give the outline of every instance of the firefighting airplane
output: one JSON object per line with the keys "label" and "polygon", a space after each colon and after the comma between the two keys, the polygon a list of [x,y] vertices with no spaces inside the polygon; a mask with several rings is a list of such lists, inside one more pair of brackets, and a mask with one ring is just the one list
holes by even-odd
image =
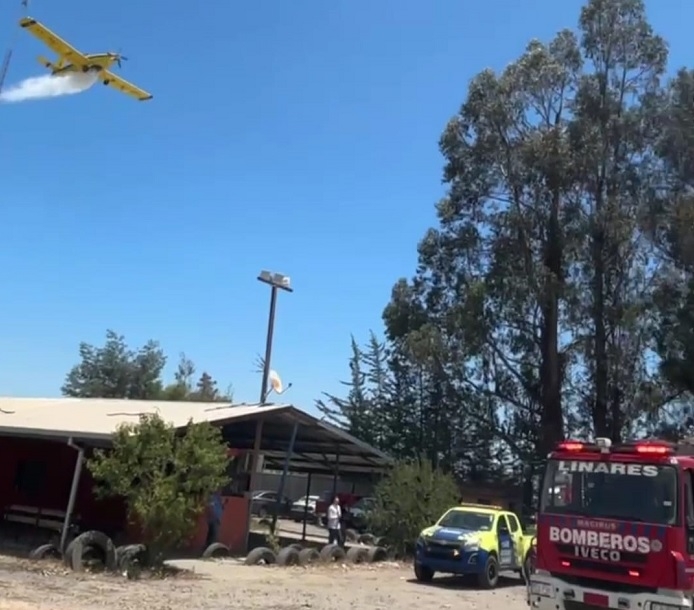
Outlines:
{"label": "firefighting airplane", "polygon": [[51,69],[53,75],[59,76],[77,72],[90,73],[95,73],[103,83],[116,89],[141,101],[146,101],[152,99],[152,95],[116,75],[109,70],[114,63],[120,67],[122,61],[128,59],[116,53],[83,54],[69,44],[33,18],[27,17],[20,20],[19,25],[26,29],[58,55],[58,60],[54,63],[43,57],[37,58],[44,67]]}

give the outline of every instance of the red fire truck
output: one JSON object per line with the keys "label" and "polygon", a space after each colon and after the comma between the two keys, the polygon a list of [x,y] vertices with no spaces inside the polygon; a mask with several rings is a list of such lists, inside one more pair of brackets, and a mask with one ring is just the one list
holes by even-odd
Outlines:
{"label": "red fire truck", "polygon": [[599,438],[592,442],[565,441],[550,455],[544,479],[538,517],[535,571],[528,582],[528,604],[539,610],[595,610],[605,608],[620,610],[692,610],[694,583],[694,446],[690,444],[677,445],[662,441],[638,441],[613,446],[609,439]]}

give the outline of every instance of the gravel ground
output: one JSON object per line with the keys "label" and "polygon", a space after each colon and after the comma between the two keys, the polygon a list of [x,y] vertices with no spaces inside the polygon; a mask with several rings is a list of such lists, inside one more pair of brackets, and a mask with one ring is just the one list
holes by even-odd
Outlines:
{"label": "gravel ground", "polygon": [[464,604],[468,610],[528,610],[524,599],[524,588],[516,578],[505,579],[496,591],[480,591],[467,587],[457,578],[437,578],[432,585],[423,585],[412,581],[412,567],[390,563],[354,566],[335,565],[304,568],[248,567],[232,560],[205,562],[198,560],[177,562],[177,566],[187,570],[169,578],[145,578],[133,582],[120,576],[77,574],[64,568],[58,563],[34,563],[0,556],[0,610],[81,610],[106,608],[116,610],[163,610],[189,608],[200,610],[238,609],[249,610],[352,610],[359,608],[374,610],[418,610],[422,608],[452,609]]}

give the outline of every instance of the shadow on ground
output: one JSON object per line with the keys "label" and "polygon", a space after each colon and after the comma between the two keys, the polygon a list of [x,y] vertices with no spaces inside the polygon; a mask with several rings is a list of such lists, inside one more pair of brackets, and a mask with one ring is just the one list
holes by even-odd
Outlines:
{"label": "shadow on ground", "polygon": [[[427,583],[421,582],[413,577],[406,581],[421,586],[434,587],[448,589],[475,590],[481,590],[475,576],[440,576],[434,578],[433,581]],[[500,576],[496,589],[503,589],[524,586],[523,580],[517,577],[505,576]]]}

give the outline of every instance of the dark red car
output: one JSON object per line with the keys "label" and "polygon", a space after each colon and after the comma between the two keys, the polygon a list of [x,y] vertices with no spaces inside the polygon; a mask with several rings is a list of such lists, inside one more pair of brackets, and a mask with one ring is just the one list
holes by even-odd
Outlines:
{"label": "dark red car", "polygon": [[360,500],[362,496],[349,493],[343,493],[339,492],[335,494],[331,491],[326,491],[321,495],[319,500],[316,503],[315,512],[318,523],[326,526],[326,515],[328,506],[331,504],[335,495],[339,498],[341,507],[342,507],[343,517],[350,507]]}

